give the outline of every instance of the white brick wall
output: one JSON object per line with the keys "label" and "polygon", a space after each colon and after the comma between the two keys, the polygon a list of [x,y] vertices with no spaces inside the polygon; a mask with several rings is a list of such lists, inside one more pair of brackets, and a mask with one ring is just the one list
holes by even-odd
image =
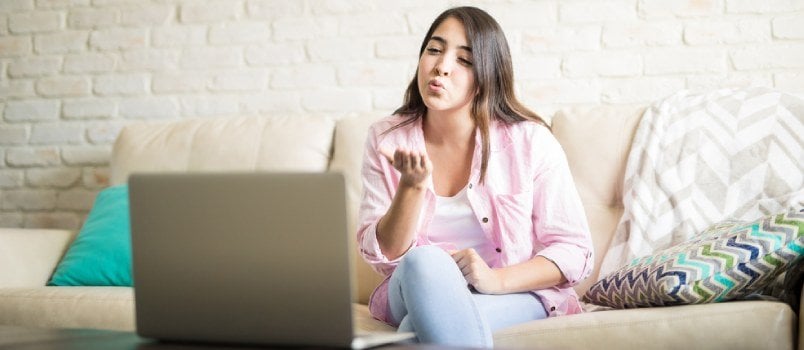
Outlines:
{"label": "white brick wall", "polygon": [[243,9],[243,1],[217,0],[213,1],[191,2],[179,5],[179,19],[181,23],[202,22],[212,23],[221,21],[234,20],[240,15]]}
{"label": "white brick wall", "polygon": [[38,35],[34,37],[34,48],[36,53],[41,54],[61,54],[75,52],[80,52],[84,51],[88,38],[89,33],[82,31],[75,31],[65,30],[65,31],[49,34]]}
{"label": "white brick wall", "polygon": [[98,98],[87,98],[85,99],[65,99],[62,108],[62,117],[65,119],[108,119],[116,115],[117,105],[114,100]]}
{"label": "white brick wall", "polygon": [[77,54],[65,55],[64,60],[63,73],[68,74],[97,73],[112,71],[115,67],[116,63],[118,59],[113,54],[97,53],[81,53]]}
{"label": "white brick wall", "polygon": [[51,146],[47,147],[29,146],[31,147],[9,147],[5,149],[5,165],[14,168],[24,168],[44,166],[55,166],[60,165],[61,162],[59,148]]}
{"label": "white brick wall", "polygon": [[37,94],[43,97],[65,97],[88,96],[91,92],[89,78],[85,77],[57,76],[38,79],[35,86]]}
{"label": "white brick wall", "polygon": [[95,9],[82,6],[69,9],[67,19],[67,24],[68,28],[81,29],[93,29],[113,26],[119,21],[120,15],[119,9],[111,9],[101,8]]}
{"label": "white brick wall", "polygon": [[128,119],[161,119],[174,118],[179,116],[179,112],[178,105],[174,98],[170,97],[149,97],[139,97],[119,99],[118,112],[121,117]]}
{"label": "white brick wall", "polygon": [[59,29],[61,26],[63,14],[59,12],[51,11],[36,11],[32,12],[14,13],[9,15],[8,20],[9,31],[15,34],[19,34],[43,32],[49,32]]}
{"label": "white brick wall", "polygon": [[[79,227],[99,190],[108,186],[111,146],[123,125],[144,120],[267,114],[345,115],[352,112],[387,114],[397,107],[416,67],[416,54],[425,31],[438,12],[459,2],[452,0],[212,0],[1,0],[0,5],[0,227]],[[520,99],[546,117],[560,107],[606,104],[643,105],[684,88],[697,90],[754,85],[771,86],[804,96],[804,0],[469,0],[494,15],[505,30],[513,55]]]}
{"label": "white brick wall", "polygon": [[774,37],[781,39],[804,39],[804,14],[799,13],[798,15],[782,16],[774,19],[772,23]]}
{"label": "white brick wall", "polygon": [[18,125],[2,125],[0,128],[0,144],[4,145],[23,144],[27,143],[28,135],[28,129],[26,126]]}
{"label": "white brick wall", "polygon": [[18,58],[10,62],[8,70],[8,75],[12,78],[22,78],[46,76],[57,74],[61,67],[61,57],[46,56],[42,57],[33,56],[31,57]]}
{"label": "white brick wall", "polygon": [[27,180],[27,184],[32,187],[44,187],[67,188],[75,184],[79,179],[81,175],[81,169],[77,168],[70,168],[65,167],[61,168],[30,168],[24,173]]}
{"label": "white brick wall", "polygon": [[24,121],[31,122],[53,120],[58,120],[60,115],[60,102],[49,99],[34,99],[30,100],[19,100],[21,101],[12,100],[8,101],[5,108],[4,115],[6,122],[22,122]]}

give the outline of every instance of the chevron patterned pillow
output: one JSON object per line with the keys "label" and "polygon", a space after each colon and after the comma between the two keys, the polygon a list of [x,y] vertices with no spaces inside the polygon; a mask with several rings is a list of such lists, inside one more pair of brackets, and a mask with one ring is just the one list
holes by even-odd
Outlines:
{"label": "chevron patterned pillow", "polygon": [[804,252],[804,209],[797,208],[785,213],[767,216],[752,222],[724,222],[713,226],[691,240],[645,257],[635,259],[629,264],[609,274],[594,284],[584,296],[584,301],[616,308],[629,308],[718,302],[737,299],[758,291],[769,285],[778,275],[799,261]]}

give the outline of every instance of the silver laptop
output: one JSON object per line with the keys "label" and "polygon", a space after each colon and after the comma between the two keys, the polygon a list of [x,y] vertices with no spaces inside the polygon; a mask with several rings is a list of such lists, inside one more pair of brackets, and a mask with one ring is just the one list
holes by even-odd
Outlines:
{"label": "silver laptop", "polygon": [[325,346],[363,348],[413,338],[413,333],[377,333],[355,336],[351,302],[352,254],[349,247],[346,219],[345,183],[342,175],[335,173],[250,173],[244,174],[224,173],[186,174],[134,174],[129,178],[134,284],[137,332],[140,336],[162,340],[276,345]]}

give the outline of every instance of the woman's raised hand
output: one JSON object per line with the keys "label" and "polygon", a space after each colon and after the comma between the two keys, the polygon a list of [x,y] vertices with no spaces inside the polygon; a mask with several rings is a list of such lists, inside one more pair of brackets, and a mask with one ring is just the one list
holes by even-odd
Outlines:
{"label": "woman's raised hand", "polygon": [[392,164],[395,169],[401,173],[400,186],[405,186],[413,188],[424,188],[426,179],[432,174],[432,164],[429,158],[424,151],[413,151],[401,148],[397,148],[393,154],[384,149],[379,152]]}

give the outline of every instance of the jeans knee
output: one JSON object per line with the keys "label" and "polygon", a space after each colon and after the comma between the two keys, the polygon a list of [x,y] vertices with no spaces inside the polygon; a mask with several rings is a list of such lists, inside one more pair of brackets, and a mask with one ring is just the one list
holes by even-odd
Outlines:
{"label": "jeans knee", "polygon": [[442,269],[438,266],[451,266],[454,262],[447,252],[440,248],[435,246],[421,246],[412,248],[401,260],[398,268],[403,270],[405,274],[411,274],[419,276],[426,276],[431,275],[440,276]]}

